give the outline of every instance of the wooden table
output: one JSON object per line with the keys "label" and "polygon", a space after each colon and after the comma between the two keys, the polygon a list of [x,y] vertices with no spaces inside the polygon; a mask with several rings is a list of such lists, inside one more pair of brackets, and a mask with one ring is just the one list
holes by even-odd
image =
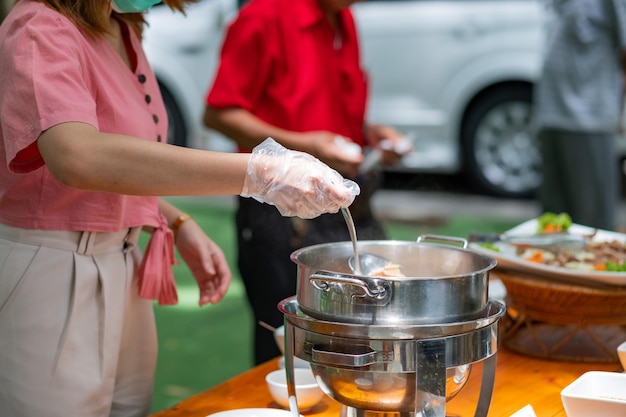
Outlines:
{"label": "wooden table", "polygon": [[[501,348],[498,353],[495,385],[489,417],[507,417],[528,404],[532,405],[538,417],[566,417],[560,397],[560,391],[582,374],[591,370],[617,371],[620,365],[616,363],[583,363],[550,361],[523,356]],[[204,417],[220,411],[244,408],[280,408],[272,399],[264,380],[265,375],[278,367],[277,360],[271,360],[210,389],[195,395],[170,408],[152,415],[152,417]],[[447,404],[447,415],[452,416],[473,417],[480,386],[481,365],[475,365],[469,380],[459,395]],[[340,412],[340,404],[327,396],[322,402],[308,412],[302,414],[306,417],[338,417]]]}

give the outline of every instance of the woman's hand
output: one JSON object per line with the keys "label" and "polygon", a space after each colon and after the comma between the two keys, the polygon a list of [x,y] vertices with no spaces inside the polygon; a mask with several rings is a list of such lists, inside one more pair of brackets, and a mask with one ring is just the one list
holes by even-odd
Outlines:
{"label": "woman's hand", "polygon": [[225,295],[232,278],[231,272],[223,252],[219,246],[208,237],[193,219],[189,219],[181,224],[175,236],[175,244],[178,251],[194,276],[200,291],[199,305],[202,306],[208,303],[214,304],[220,301]]}

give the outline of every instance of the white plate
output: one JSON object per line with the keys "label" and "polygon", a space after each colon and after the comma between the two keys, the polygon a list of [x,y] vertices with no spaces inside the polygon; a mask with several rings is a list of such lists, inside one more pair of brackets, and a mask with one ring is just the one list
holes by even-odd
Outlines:
{"label": "white plate", "polygon": [[[589,283],[626,286],[626,272],[583,271],[541,264],[524,260],[516,255],[516,248],[503,242],[499,242],[495,245],[500,249],[500,253],[483,247],[476,243],[471,243],[470,248],[495,258],[499,266],[528,273],[539,274],[549,277],[557,278],[561,280]],[[537,219],[531,219],[505,232],[506,235],[519,235],[524,236],[535,234],[538,226]],[[626,235],[619,233],[603,230],[598,230],[591,241],[598,242],[618,240],[626,243]],[[573,234],[592,234],[596,229],[581,225],[572,224],[568,231]]]}
{"label": "white plate", "polygon": [[211,414],[205,417],[292,417],[291,411],[278,409],[260,408],[248,408],[246,409],[242,409],[230,410]]}
{"label": "white plate", "polygon": [[622,368],[623,372],[626,372],[626,341],[622,342],[617,348],[618,357],[620,361]]}

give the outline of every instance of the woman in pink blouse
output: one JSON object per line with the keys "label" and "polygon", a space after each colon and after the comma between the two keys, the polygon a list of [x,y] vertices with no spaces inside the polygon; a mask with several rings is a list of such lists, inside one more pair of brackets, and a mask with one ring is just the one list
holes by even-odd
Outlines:
{"label": "woman in pink blouse", "polygon": [[[155,78],[141,48],[142,13],[158,0],[19,0],[0,27],[0,155],[4,163],[0,165],[0,411],[6,416],[144,416],[149,413],[156,356],[156,337],[151,299],[170,305],[177,300],[171,265],[174,261],[174,244],[196,279],[200,293],[200,305],[217,302],[224,296],[232,275],[222,252],[188,215],[156,196],[237,194],[275,205],[282,215],[310,218],[350,205],[359,188],[308,154],[287,150],[269,138],[249,154],[224,154],[166,145],[167,117]],[[152,233],[145,255],[135,246],[141,230]],[[186,0],[165,0],[168,6],[181,11]]]}

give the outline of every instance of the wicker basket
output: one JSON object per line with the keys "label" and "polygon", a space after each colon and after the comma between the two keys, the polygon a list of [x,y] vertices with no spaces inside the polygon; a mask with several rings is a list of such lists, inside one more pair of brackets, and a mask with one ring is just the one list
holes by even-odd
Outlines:
{"label": "wicker basket", "polygon": [[626,325],[626,287],[612,286],[588,286],[580,284],[564,283],[527,274],[503,270],[499,270],[494,274],[501,279],[507,290],[507,305],[526,314],[532,319],[548,321],[554,324],[611,324]]}
{"label": "wicker basket", "polygon": [[615,347],[626,339],[626,287],[612,286],[596,286],[559,282],[552,279],[504,269],[497,268],[492,276],[501,280],[506,288],[507,317],[502,322],[502,338],[505,346],[520,353],[550,359],[576,361],[617,361]]}

